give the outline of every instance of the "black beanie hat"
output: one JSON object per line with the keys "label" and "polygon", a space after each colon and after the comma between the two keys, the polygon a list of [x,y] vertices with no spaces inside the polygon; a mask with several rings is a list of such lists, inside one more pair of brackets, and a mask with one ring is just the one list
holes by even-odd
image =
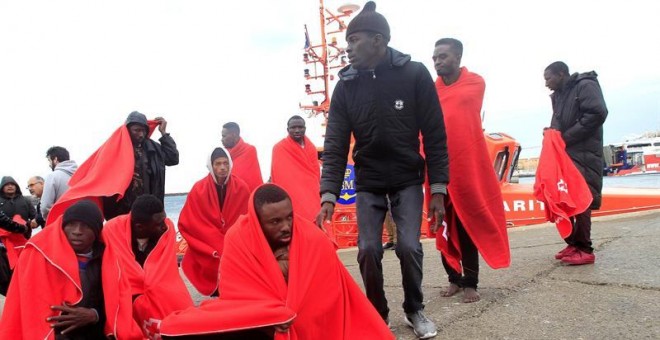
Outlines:
{"label": "black beanie hat", "polygon": [[89,200],[82,200],[72,205],[64,212],[62,226],[63,227],[69,223],[75,221],[79,221],[85,223],[93,230],[98,241],[103,223],[103,216],[98,206]]}
{"label": "black beanie hat", "polygon": [[149,129],[146,116],[143,114],[137,111],[132,111],[128,116],[125,122],[125,126],[129,126],[132,124],[139,124],[144,126],[148,129]]}
{"label": "black beanie hat", "polygon": [[346,37],[356,32],[363,31],[368,31],[378,33],[382,35],[388,42],[390,39],[390,29],[387,21],[384,16],[376,12],[376,4],[372,1],[368,1],[361,12],[354,18],[350,22],[347,28]]}
{"label": "black beanie hat", "polygon": [[219,147],[215,149],[214,150],[211,155],[211,162],[212,164],[214,160],[220,157],[223,157],[228,158],[227,154],[226,153],[222,148]]}

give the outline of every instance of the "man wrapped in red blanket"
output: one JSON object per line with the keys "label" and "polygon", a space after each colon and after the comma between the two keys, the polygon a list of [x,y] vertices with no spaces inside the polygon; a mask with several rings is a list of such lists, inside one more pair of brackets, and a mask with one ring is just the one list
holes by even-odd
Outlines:
{"label": "man wrapped in red blanket", "polygon": [[224,148],[216,148],[212,153],[207,164],[209,174],[194,184],[188,195],[179,217],[178,227],[188,246],[181,266],[186,276],[197,290],[204,295],[212,295],[217,296],[219,264],[223,249],[225,235],[228,230],[242,214],[246,213],[249,196],[249,191],[247,183],[232,174],[233,166],[232,159]]}
{"label": "man wrapped in red blanket", "polygon": [[256,148],[252,145],[245,142],[240,136],[240,128],[238,123],[230,122],[223,125],[222,134],[222,144],[230,153],[234,163],[234,174],[245,182],[248,186],[250,192],[263,183],[263,180],[257,154]]}
{"label": "man wrapped in red blanket", "polygon": [[199,307],[176,313],[164,319],[161,325],[161,332],[164,336],[175,337],[193,335],[213,334],[220,337],[250,329],[257,329],[265,335],[279,339],[394,339],[387,326],[347,271],[337,256],[333,244],[323,231],[310,221],[296,217],[288,194],[277,185],[265,184],[257,189],[251,196],[248,214],[242,217],[229,231],[225,240],[225,248],[220,267],[220,298],[206,302]]}
{"label": "man wrapped in red blanket", "polygon": [[287,123],[287,130],[289,135],[274,146],[272,153],[271,182],[280,186],[291,196],[292,202],[297,215],[314,222],[320,206],[320,197],[316,189],[320,187],[320,167],[316,147],[305,135],[305,120],[299,116],[292,116]]}
{"label": "man wrapped in red blanket", "polygon": [[436,88],[443,112],[446,129],[450,179],[446,204],[446,229],[442,229],[436,234],[437,248],[441,251],[443,263],[449,277],[450,286],[443,296],[451,296],[457,293],[460,288],[464,289],[463,303],[475,302],[480,299],[477,290],[479,266],[478,254],[481,253],[486,263],[494,269],[508,267],[510,263],[510,253],[501,190],[488,154],[481,123],[480,115],[485,89],[485,83],[482,77],[460,66],[463,49],[462,43],[456,39],[446,38],[436,42],[433,58],[438,77],[436,81]]}
{"label": "man wrapped in red blanket", "polygon": [[9,290],[0,325],[0,339],[106,339],[107,335],[119,339],[142,339],[141,332],[133,320],[129,282],[121,273],[121,265],[114,253],[106,248],[100,237],[103,220],[100,209],[91,201],[83,200],[67,208],[63,215],[30,240],[21,254]]}
{"label": "man wrapped in red blanket", "polygon": [[158,327],[161,320],[170,313],[193,306],[193,302],[187,289],[179,273],[175,250],[175,230],[173,224],[166,216],[163,205],[158,198],[152,195],[141,195],[133,203],[130,214],[119,216],[107,222],[103,231],[103,237],[109,250],[117,256],[122,268],[122,274],[130,281],[130,293],[133,299],[133,316],[146,338],[158,339]]}

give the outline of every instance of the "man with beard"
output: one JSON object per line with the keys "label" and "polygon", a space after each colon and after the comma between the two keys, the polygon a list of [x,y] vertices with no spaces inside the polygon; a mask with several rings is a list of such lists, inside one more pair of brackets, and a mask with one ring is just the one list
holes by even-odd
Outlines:
{"label": "man with beard", "polygon": [[228,232],[225,242],[225,250],[220,267],[220,298],[208,301],[199,307],[173,313],[164,319],[161,325],[161,334],[165,336],[195,339],[318,339],[359,339],[370,340],[393,339],[391,332],[361,291],[337,256],[335,247],[328,237],[310,221],[296,215],[289,195],[281,188],[273,184],[264,184],[255,190],[250,199],[248,213],[240,218]]}
{"label": "man with beard", "polygon": [[49,164],[49,165],[53,172],[46,177],[45,184],[41,201],[41,213],[44,219],[46,219],[52,207],[57,201],[69,188],[68,182],[77,169],[77,165],[75,161],[69,159],[69,153],[64,147],[55,146],[48,149],[46,154]]}

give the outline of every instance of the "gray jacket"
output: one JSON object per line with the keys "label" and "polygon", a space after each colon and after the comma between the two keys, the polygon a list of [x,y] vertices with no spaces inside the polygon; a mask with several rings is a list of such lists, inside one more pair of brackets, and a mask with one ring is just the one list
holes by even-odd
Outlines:
{"label": "gray jacket", "polygon": [[67,160],[57,164],[53,172],[46,177],[42,196],[40,209],[44,220],[46,220],[49,212],[55,203],[69,188],[68,181],[77,169],[77,165],[75,161],[71,160]]}

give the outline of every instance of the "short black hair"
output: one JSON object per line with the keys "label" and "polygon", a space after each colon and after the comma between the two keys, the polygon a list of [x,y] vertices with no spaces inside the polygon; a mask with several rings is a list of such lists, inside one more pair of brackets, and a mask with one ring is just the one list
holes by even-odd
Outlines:
{"label": "short black hair", "polygon": [[225,124],[224,123],[223,128],[230,130],[232,130],[236,132],[240,135],[240,128],[238,124],[234,122],[229,122]]}
{"label": "short black hair", "polygon": [[457,54],[462,56],[463,52],[463,46],[462,42],[456,39],[452,38],[443,38],[436,41],[435,45],[436,47],[440,45],[450,45],[451,47]]}
{"label": "short black hair", "polygon": [[557,61],[552,63],[546,67],[545,71],[550,71],[552,74],[559,75],[563,73],[566,75],[570,75],[568,66],[563,62],[559,61]]}
{"label": "short black hair", "polygon": [[57,146],[53,146],[47,150],[46,157],[52,160],[56,157],[60,163],[61,162],[66,161],[70,159],[69,152],[63,147]]}
{"label": "short black hair", "polygon": [[302,122],[305,122],[304,118],[298,115],[293,115],[295,116],[290,117],[288,121],[287,122],[287,127],[291,121],[295,119],[299,119],[304,121]]}
{"label": "short black hair", "polygon": [[156,196],[149,194],[138,196],[132,205],[131,210],[131,218],[132,222],[141,223],[148,223],[152,221],[153,215],[158,214],[164,211],[164,207],[162,202]]}
{"label": "short black hair", "polygon": [[271,203],[277,203],[290,198],[289,194],[285,190],[278,186],[274,184],[265,184],[256,189],[254,196],[254,207],[258,214],[263,205]]}

